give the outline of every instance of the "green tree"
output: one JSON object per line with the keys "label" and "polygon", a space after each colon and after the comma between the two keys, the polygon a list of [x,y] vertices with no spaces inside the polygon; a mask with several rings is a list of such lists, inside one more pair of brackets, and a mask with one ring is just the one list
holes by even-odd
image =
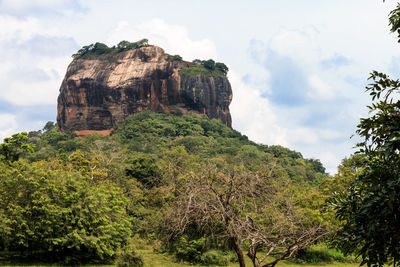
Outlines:
{"label": "green tree", "polygon": [[219,70],[225,75],[228,73],[229,69],[224,63],[218,62],[215,65],[215,67]]}
{"label": "green tree", "polygon": [[152,157],[143,153],[137,153],[128,158],[127,162],[126,175],[135,178],[145,186],[150,188],[160,182],[156,180],[160,177],[158,177],[161,172],[158,165],[156,164],[156,160]]}
{"label": "green tree", "polygon": [[92,187],[90,177],[73,170],[68,170],[57,160],[44,161],[29,164],[21,160],[10,165],[0,165],[0,247],[8,251],[18,251],[29,257],[43,257],[72,264],[98,260],[105,262],[113,260],[118,250],[124,247],[132,232],[131,220],[126,213],[127,201],[120,189],[111,183],[98,183]]}
{"label": "green tree", "polygon": [[47,132],[54,128],[56,125],[55,126],[54,122],[50,121],[48,121],[43,128],[43,132]]}
{"label": "green tree", "polygon": [[214,70],[215,68],[215,61],[211,59],[207,60],[202,62],[204,63],[202,63],[205,68],[210,70]]}
{"label": "green tree", "polygon": [[[373,81],[366,87],[372,99],[372,104],[368,107],[370,111],[370,117],[361,119],[356,133],[363,139],[358,145],[360,154],[365,156],[363,160],[357,163],[362,167],[350,189],[344,194],[337,196],[332,203],[342,224],[337,240],[338,247],[345,253],[355,253],[363,258],[362,264],[377,266],[382,266],[386,263],[391,263],[395,266],[400,266],[400,152],[400,102],[395,94],[400,92],[400,84],[399,80],[390,79],[388,75],[373,70],[369,79]],[[389,23],[392,32],[398,32],[400,42],[400,5],[389,13]]]}
{"label": "green tree", "polygon": [[383,73],[373,72],[370,77],[373,81],[367,88],[372,98],[373,103],[369,108],[372,115],[368,118],[362,118],[358,127],[357,134],[364,139],[358,144],[359,152],[365,155],[365,159],[363,163],[361,172],[357,175],[352,186],[344,197],[338,196],[333,203],[336,209],[338,218],[344,222],[338,238],[338,246],[346,253],[356,253],[363,258],[363,264],[382,266],[386,263],[391,262],[396,266],[400,265],[400,157],[399,153],[400,143],[400,101],[395,100],[393,93],[399,91],[400,87],[399,81],[392,80]]}
{"label": "green tree", "polygon": [[3,156],[4,160],[9,162],[13,162],[19,160],[20,156],[26,153],[30,153],[34,151],[34,147],[33,145],[28,143],[28,134],[25,132],[21,132],[23,133],[18,133],[11,136],[12,137],[5,138],[3,143],[1,144],[0,145],[0,156]]}
{"label": "green tree", "polygon": [[184,59],[179,55],[168,55],[167,60],[167,61],[171,62],[176,61],[181,61]]}

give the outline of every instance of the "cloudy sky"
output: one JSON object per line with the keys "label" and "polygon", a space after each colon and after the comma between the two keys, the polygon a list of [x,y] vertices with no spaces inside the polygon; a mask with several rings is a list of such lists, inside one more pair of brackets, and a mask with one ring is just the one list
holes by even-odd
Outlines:
{"label": "cloudy sky", "polygon": [[364,0],[267,0],[148,0],[144,1],[128,0],[0,0],[0,139],[17,132],[41,129],[47,121],[55,121],[58,90],[72,55],[82,46],[99,41],[113,46],[121,40],[135,41],[147,37],[151,44],[159,45],[169,54],[179,54],[186,60],[213,58],[227,64],[230,69],[229,76],[234,94],[231,108],[233,127],[257,142],[267,144],[279,144],[301,152],[306,158],[319,158],[324,164],[330,173],[334,173],[341,159],[351,154],[356,139],[350,139],[361,116],[366,116],[369,98],[364,90],[370,70],[384,71],[395,77],[400,77],[400,46],[396,42],[396,36],[389,33],[387,15],[396,5],[396,1]]}

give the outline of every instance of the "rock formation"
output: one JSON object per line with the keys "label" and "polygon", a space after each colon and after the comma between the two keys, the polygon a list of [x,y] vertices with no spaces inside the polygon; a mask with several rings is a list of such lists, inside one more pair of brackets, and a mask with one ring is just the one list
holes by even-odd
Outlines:
{"label": "rock formation", "polygon": [[191,75],[179,73],[181,69],[195,66],[195,63],[177,60],[171,61],[169,56],[160,47],[148,46],[119,53],[96,55],[91,55],[85,58],[74,59],[68,68],[60,89],[58,101],[57,123],[62,131],[68,130],[85,133],[96,131],[107,133],[117,124],[123,122],[126,117],[144,110],[171,112],[179,111],[185,114],[194,114],[219,119],[225,124],[231,127],[231,116],[228,108],[232,98],[231,86],[227,78],[222,75]]}

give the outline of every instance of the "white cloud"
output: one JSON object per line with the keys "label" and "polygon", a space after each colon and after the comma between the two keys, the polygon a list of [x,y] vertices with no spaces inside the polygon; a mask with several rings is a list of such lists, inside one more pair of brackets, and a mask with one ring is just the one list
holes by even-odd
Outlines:
{"label": "white cloud", "polygon": [[316,145],[320,142],[318,134],[314,129],[298,126],[295,128],[290,130],[289,138],[289,142],[292,146],[307,145],[307,146]]}
{"label": "white cloud", "polygon": [[[59,88],[68,63],[70,62],[70,55],[77,49],[77,45],[74,39],[70,37],[65,37],[61,32],[41,23],[38,19],[29,17],[20,19],[12,16],[4,15],[0,15],[0,48],[3,52],[0,56],[1,63],[0,66],[0,99],[14,105],[23,106],[54,104],[56,101]],[[1,2],[4,5],[8,3]],[[16,7],[19,3],[15,3]]]}
{"label": "white cloud", "polygon": [[0,99],[4,100],[14,105],[22,106],[41,105],[52,104],[56,103],[59,89],[60,86],[68,64],[70,60],[68,56],[60,56],[50,57],[45,55],[41,56],[36,56],[28,53],[16,52],[16,56],[15,61],[8,60],[1,65],[0,70],[4,75],[0,76]]}
{"label": "white cloud", "polygon": [[33,8],[34,7],[44,7],[48,8],[55,7],[64,6],[73,1],[67,0],[3,0],[1,3],[1,7],[6,8],[17,10]]}
{"label": "white cloud", "polygon": [[[343,138],[343,133],[339,132],[341,131],[330,129],[321,129],[318,131],[321,138],[327,140],[333,140],[341,138]],[[347,135],[346,138],[348,138]]]}
{"label": "white cloud", "polygon": [[281,29],[276,35],[271,38],[269,46],[274,51],[282,55],[298,60],[304,64],[308,64],[313,63],[320,57],[321,51],[318,42],[318,38],[319,32],[313,27],[305,27],[304,29],[298,30]]}
{"label": "white cloud", "polygon": [[315,75],[311,75],[308,80],[308,81],[311,86],[311,90],[307,94],[309,98],[317,100],[331,100],[335,98],[335,96],[333,88],[320,78],[319,76]]}
{"label": "white cloud", "polygon": [[[340,157],[344,155],[339,155],[338,156],[337,151],[323,151],[325,152],[321,152],[318,156],[321,162],[323,162],[325,167],[326,167],[328,173],[329,173],[332,175],[336,173],[337,171],[337,167],[342,159],[344,159]],[[341,148],[346,150],[346,148],[342,146],[341,147]],[[339,158],[339,163],[338,161]]]}
{"label": "white cloud", "polygon": [[0,143],[2,143],[4,138],[9,136],[16,131],[17,124],[16,117],[15,115],[11,114],[4,113],[0,113]]}
{"label": "white cloud", "polygon": [[40,28],[39,21],[35,18],[30,17],[25,19],[18,19],[12,16],[6,15],[0,15],[0,41],[6,41],[4,40],[12,41],[10,40],[20,43],[27,40],[37,33],[40,32]]}
{"label": "white cloud", "polygon": [[41,81],[32,83],[20,81],[11,82],[7,85],[9,86],[7,90],[0,90],[0,98],[9,102],[15,105],[25,106],[40,105],[52,104],[56,102],[58,94],[58,89],[60,86],[60,82],[57,80],[50,80],[48,81]]}
{"label": "white cloud", "polygon": [[83,10],[78,1],[79,0],[2,0],[0,3],[0,9],[1,13],[5,13],[21,15],[36,13],[50,12],[51,13],[57,12],[58,13],[64,13],[71,10]]}
{"label": "white cloud", "polygon": [[162,47],[168,54],[179,54],[186,60],[192,60],[197,58],[202,59],[217,58],[217,53],[216,48],[213,42],[207,39],[197,40],[192,40],[189,36],[187,29],[183,26],[169,24],[160,19],[153,19],[134,26],[130,25],[128,22],[124,21],[119,22],[116,28],[110,32],[107,40],[110,45],[116,44],[122,40],[134,41],[145,38],[149,39],[149,43]]}
{"label": "white cloud", "polygon": [[277,122],[276,117],[270,106],[269,100],[261,97],[259,90],[249,86],[243,82],[238,73],[233,70],[230,70],[228,77],[232,86],[233,92],[233,99],[230,108],[233,120],[233,127],[245,134],[252,140],[260,143],[269,144],[279,144],[284,146],[288,145],[286,129],[280,127]]}
{"label": "white cloud", "polygon": [[[321,62],[325,59],[330,59],[339,54],[335,51],[320,47],[321,33],[313,27],[306,27],[295,30],[282,29],[266,41],[260,41],[254,40],[250,42],[250,52],[257,68],[261,68],[269,75],[265,77],[266,85],[260,86],[254,81],[261,80],[259,74],[263,71],[256,71],[254,75],[250,72],[248,77],[244,80],[247,85],[252,86],[256,85],[256,90],[271,102],[268,112],[274,119],[274,125],[276,129],[285,129],[285,140],[288,147],[300,152],[307,158],[319,158],[330,173],[334,173],[342,158],[350,153],[354,142],[348,138],[353,134],[351,125],[357,125],[358,119],[354,112],[359,106],[362,89],[355,84],[348,81],[348,77],[359,71],[360,62],[355,59],[346,59],[346,65],[341,68],[325,68]],[[260,129],[267,129],[269,121],[258,127],[258,122],[251,120],[249,124],[253,123]],[[276,142],[265,142],[269,144],[276,144]],[[256,105],[255,109],[263,109]],[[253,110],[255,114],[261,111]]]}

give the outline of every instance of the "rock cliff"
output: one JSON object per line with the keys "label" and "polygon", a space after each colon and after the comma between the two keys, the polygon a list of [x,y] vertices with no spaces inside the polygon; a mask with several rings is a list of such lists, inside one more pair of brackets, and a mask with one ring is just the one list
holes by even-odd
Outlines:
{"label": "rock cliff", "polygon": [[229,110],[232,94],[230,83],[224,75],[193,75],[183,74],[180,70],[194,66],[197,64],[178,60],[170,60],[170,56],[157,46],[149,46],[113,54],[91,55],[86,58],[74,59],[68,68],[60,89],[58,101],[57,123],[62,131],[68,130],[86,133],[96,131],[107,132],[130,115],[145,110],[172,112],[180,111],[185,114],[194,114],[219,119],[225,124],[231,127],[231,116]]}

